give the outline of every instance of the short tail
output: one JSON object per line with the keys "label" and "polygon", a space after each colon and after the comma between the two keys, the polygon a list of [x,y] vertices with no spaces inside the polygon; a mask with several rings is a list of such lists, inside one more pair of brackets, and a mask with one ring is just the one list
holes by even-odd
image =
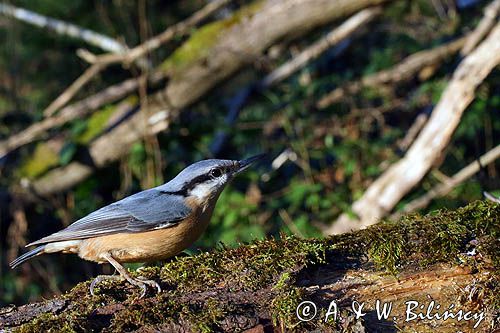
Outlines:
{"label": "short tail", "polygon": [[10,269],[12,269],[32,258],[43,253],[46,245],[41,245],[17,258],[8,265],[12,268]]}

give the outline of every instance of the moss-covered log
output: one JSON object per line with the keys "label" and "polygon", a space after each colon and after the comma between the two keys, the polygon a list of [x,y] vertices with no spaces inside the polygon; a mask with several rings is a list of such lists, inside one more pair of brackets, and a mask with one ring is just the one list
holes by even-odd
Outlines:
{"label": "moss-covered log", "polygon": [[[48,301],[0,310],[0,328],[25,332],[62,331],[166,331],[216,331],[233,332],[308,331],[312,330],[360,332],[369,331],[421,331],[438,330],[442,332],[470,331],[487,332],[499,327],[500,205],[486,202],[476,202],[455,211],[439,211],[424,217],[415,215],[405,217],[397,222],[386,222],[361,231],[320,240],[307,240],[285,237],[281,240],[260,241],[234,249],[220,249],[190,257],[179,257],[160,267],[146,267],[135,273],[161,282],[164,292],[137,300],[138,291],[121,282],[102,283],[99,296],[91,297],[88,292],[89,282],[81,283],[66,294]],[[304,301],[315,302],[318,314],[312,321],[299,321],[295,309]],[[393,307],[387,319],[377,319],[377,300]],[[358,318],[351,308],[364,303],[363,316]],[[432,318],[405,320],[420,312],[426,316],[427,310]],[[443,320],[436,317],[447,313],[466,317]],[[325,323],[328,310],[334,310],[332,300],[338,306],[337,319],[331,313]],[[314,313],[303,306],[298,314],[305,317]],[[408,312],[413,304],[420,305]]]}

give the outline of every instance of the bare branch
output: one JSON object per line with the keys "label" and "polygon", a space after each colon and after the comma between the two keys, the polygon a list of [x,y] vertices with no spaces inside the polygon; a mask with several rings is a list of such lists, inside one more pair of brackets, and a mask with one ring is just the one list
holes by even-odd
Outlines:
{"label": "bare branch", "polygon": [[365,9],[352,16],[321,39],[305,49],[296,56],[267,75],[261,82],[261,86],[268,87],[277,83],[287,78],[313,60],[317,58],[328,49],[350,36],[362,26],[366,24],[382,13],[381,7],[374,7]]}
{"label": "bare branch", "polygon": [[455,53],[459,51],[466,41],[467,37],[463,37],[451,42],[431,49],[418,52],[407,57],[390,69],[380,71],[365,77],[360,80],[353,82],[337,88],[321,98],[317,104],[318,109],[323,109],[336,102],[348,94],[354,94],[358,92],[365,86],[376,87],[380,85],[392,84],[408,80],[415,76],[421,69],[427,66],[440,63]]}
{"label": "bare branch", "polygon": [[169,41],[176,36],[181,36],[188,33],[190,29],[222,7],[231,1],[229,0],[216,0],[211,2],[201,9],[185,20],[167,29],[162,33],[154,37],[140,45],[124,53],[116,54],[108,54],[97,56],[86,50],[78,50],[77,55],[93,65],[88,69],[69,87],[54,101],[45,109],[43,113],[47,117],[52,115],[67,103],[81,89],[96,75],[109,65],[115,63],[123,62],[128,65],[143,56]]}
{"label": "bare branch", "polygon": [[484,12],[484,16],[475,29],[470,35],[462,49],[460,53],[464,56],[470,53],[477,45],[488,33],[492,28],[496,22],[497,17],[500,12],[500,0],[494,0],[485,8]]}
{"label": "bare branch", "polygon": [[83,28],[73,24],[56,19],[44,16],[29,10],[17,7],[4,3],[0,3],[0,14],[17,19],[26,23],[51,30],[59,34],[68,36],[85,41],[87,43],[109,52],[118,53],[124,53],[127,49],[125,46],[114,39],[91,30]]}
{"label": "bare branch", "polygon": [[[339,26],[335,28],[325,36],[300,52],[298,55],[281,65],[263,78],[262,80],[250,84],[239,90],[230,100],[228,111],[225,121],[228,128],[236,122],[240,112],[252,94],[257,90],[262,90],[270,87],[284,80],[309,63],[317,58],[326,51],[355,33],[360,27],[368,23],[381,13],[381,7],[372,7],[361,11],[351,17]],[[210,146],[210,150],[213,156],[217,156],[227,139],[228,135],[228,131],[222,130],[217,133]]]}
{"label": "bare branch", "polygon": [[495,27],[486,39],[471,53],[461,62],[435,108],[428,122],[404,157],[394,164],[375,181],[371,185],[359,200],[352,205],[353,212],[357,215],[357,219],[343,213],[329,229],[328,233],[340,233],[355,229],[364,228],[377,222],[394,208],[401,198],[405,196],[424,176],[435,162],[441,155],[448,144],[454,131],[458,124],[462,115],[466,108],[474,98],[475,89],[500,62],[500,22]]}
{"label": "bare branch", "polygon": [[498,198],[494,196],[488,192],[484,191],[483,194],[486,198],[487,199],[493,202],[498,203],[500,204],[500,198]]}
{"label": "bare branch", "polygon": [[53,114],[71,100],[76,93],[84,86],[95,76],[102,70],[102,66],[99,64],[94,64],[87,68],[83,74],[76,80],[60,95],[46,108],[43,112],[45,116],[50,116]]}
{"label": "bare branch", "polygon": [[[100,92],[81,101],[77,102],[62,109],[58,115],[44,119],[39,122],[33,124],[27,128],[3,141],[0,142],[0,157],[4,156],[9,152],[22,146],[38,139],[49,130],[56,127],[61,126],[74,119],[84,117],[93,111],[105,105],[116,101],[124,97],[130,93],[138,89],[140,78],[132,78],[107,88]],[[163,78],[162,72],[150,76],[151,83],[155,83]]]}
{"label": "bare branch", "polygon": [[127,52],[122,54],[107,54],[98,56],[94,59],[94,63],[100,63],[108,65],[109,64],[123,62],[128,64],[161,46],[176,36],[181,36],[187,34],[191,28],[207,18],[215,12],[229,3],[232,0],[215,0],[210,2],[204,7],[185,20],[167,29],[162,33],[131,49]]}
{"label": "bare branch", "polygon": [[[454,188],[468,179],[480,170],[480,165],[478,161],[474,161],[454,175],[446,182],[438,185],[434,187],[424,195],[408,203],[401,211],[391,215],[391,218],[396,219],[407,213],[413,212],[419,209],[425,208],[434,198],[444,196],[450,192]],[[497,146],[480,157],[480,163],[484,166],[490,164],[500,157],[500,145]]]}
{"label": "bare branch", "polygon": [[428,115],[425,113],[420,113],[415,120],[412,126],[410,127],[405,136],[398,144],[399,149],[402,151],[406,151],[414,141],[417,136],[426,123],[428,119]]}

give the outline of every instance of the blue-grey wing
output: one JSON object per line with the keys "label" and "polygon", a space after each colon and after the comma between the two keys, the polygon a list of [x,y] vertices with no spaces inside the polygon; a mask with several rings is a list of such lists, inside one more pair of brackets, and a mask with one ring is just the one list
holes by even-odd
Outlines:
{"label": "blue-grey wing", "polygon": [[192,211],[190,207],[185,204],[184,197],[178,195],[166,194],[153,188],[155,199],[150,201],[149,197],[142,197],[134,198],[130,197],[123,201],[121,204],[128,213],[134,217],[127,223],[127,230],[130,232],[138,232],[157,229],[167,228],[177,224],[188,216]]}
{"label": "blue-grey wing", "polygon": [[141,232],[171,227],[177,224],[185,218],[191,213],[191,209],[185,205],[182,196],[161,193],[161,192],[155,189],[151,189],[136,194],[100,209],[73,223],[65,229],[27,245],[33,245],[59,241],[82,239],[92,237],[101,236],[118,233],[128,233]]}

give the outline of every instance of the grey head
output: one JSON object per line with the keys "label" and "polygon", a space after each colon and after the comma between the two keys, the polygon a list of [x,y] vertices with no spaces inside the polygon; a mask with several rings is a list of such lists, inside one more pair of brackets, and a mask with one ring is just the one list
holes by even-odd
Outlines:
{"label": "grey head", "polygon": [[163,192],[169,192],[173,194],[179,194],[185,196],[194,196],[203,200],[218,196],[225,186],[228,183],[238,174],[246,169],[255,162],[263,158],[263,153],[243,160],[233,160],[213,159],[203,160],[190,165],[184,169],[174,178],[165,184],[157,188]]}

